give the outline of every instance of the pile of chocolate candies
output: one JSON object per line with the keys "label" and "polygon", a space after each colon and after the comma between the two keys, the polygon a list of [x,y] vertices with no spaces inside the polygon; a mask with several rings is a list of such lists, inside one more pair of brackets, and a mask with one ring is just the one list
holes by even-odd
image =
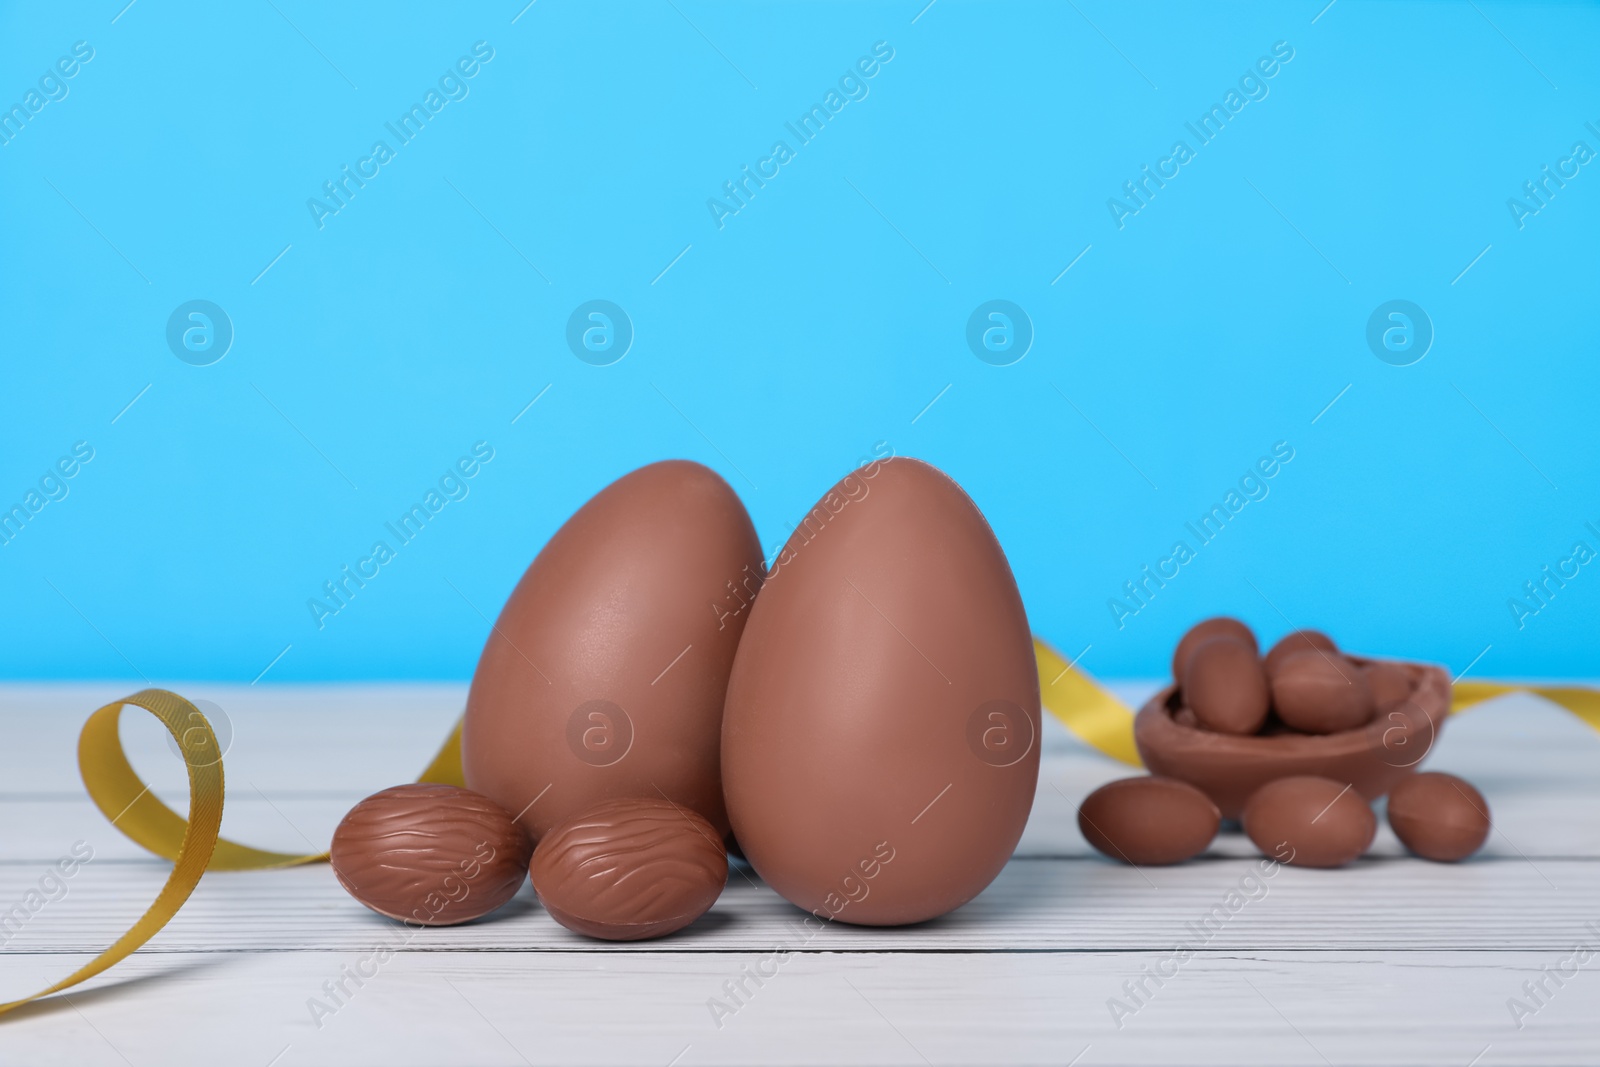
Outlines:
{"label": "pile of chocolate candies", "polygon": [[[1333,639],[1315,630],[1292,631],[1262,657],[1253,631],[1237,619],[1218,617],[1200,622],[1183,636],[1174,652],[1172,670],[1180,695],[1172,720],[1190,728],[1227,735],[1271,738],[1284,735],[1322,735],[1361,729],[1408,698],[1411,688],[1410,672],[1400,664],[1382,661],[1359,663],[1341,653]],[[1189,859],[1208,848],[1221,823],[1219,808],[1200,788],[1174,778],[1150,775],[1113,781],[1091,793],[1079,808],[1079,826],[1090,844],[1111,858],[1138,865],[1165,865]],[[1350,783],[1309,774],[1271,779],[1251,794],[1242,811],[1242,827],[1256,847],[1284,863],[1323,868],[1342,867],[1368,851],[1378,824],[1370,803]],[[1476,788],[1458,777],[1441,773],[1409,773],[1389,793],[1386,816],[1397,837],[1413,854],[1443,863],[1461,860],[1480,849],[1491,828],[1488,806]]]}

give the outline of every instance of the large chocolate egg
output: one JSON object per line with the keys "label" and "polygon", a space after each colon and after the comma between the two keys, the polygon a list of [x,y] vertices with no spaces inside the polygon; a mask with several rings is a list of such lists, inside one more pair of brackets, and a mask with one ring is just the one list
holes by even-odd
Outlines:
{"label": "large chocolate egg", "polygon": [[1019,839],[1033,799],[1039,761],[1040,701],[1037,672],[1026,614],[1005,556],[981,512],[953,480],[917,459],[896,458],[867,465],[843,479],[812,508],[782,551],[751,613],[730,681],[723,731],[724,787],[735,835],[752,866],[780,895],[820,918],[874,926],[912,923],[941,915],[977,896],[1001,870]]}
{"label": "large chocolate egg", "polygon": [[536,841],[549,828],[606,800],[623,797],[665,798],[698,812],[722,833],[729,828],[720,783],[720,728],[729,670],[763,571],[754,525],[731,488],[711,470],[688,461],[666,461],[640,468],[609,485],[581,508],[554,534],[516,586],[487,639],[468,695],[461,756],[467,785],[513,813]]}

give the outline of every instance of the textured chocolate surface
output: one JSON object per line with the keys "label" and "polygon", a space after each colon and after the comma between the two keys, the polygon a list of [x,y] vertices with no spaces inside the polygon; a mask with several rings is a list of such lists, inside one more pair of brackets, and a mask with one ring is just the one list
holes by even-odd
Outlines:
{"label": "textured chocolate surface", "polygon": [[864,466],[830,490],[795,531],[754,607],[730,679],[723,740],[724,785],[736,838],[756,871],[784,898],[823,919],[877,926],[911,923],[939,916],[978,895],[1002,869],[1022,833],[1033,799],[1039,764],[1039,683],[1027,618],[1006,558],[983,516],[958,485],[937,469],[915,459],[895,458]]}
{"label": "textured chocolate surface", "polygon": [[1221,816],[1215,804],[1195,787],[1173,779],[1143,775],[1114,781],[1095,789],[1081,804],[1078,816],[1080,830],[1091,846],[1111,858],[1138,865],[1163,865],[1179,863],[1203,852],[1217,834]]}
{"label": "textured chocolate surface", "polygon": [[1283,657],[1271,677],[1271,702],[1276,715],[1289,727],[1310,734],[1326,734],[1356,729],[1371,721],[1375,710],[1365,671],[1337,652],[1317,649],[1292,653]]}
{"label": "textured chocolate surface", "polygon": [[1297,776],[1278,779],[1263,786],[1247,801],[1242,819],[1245,832],[1261,851],[1285,863],[1308,867],[1329,868],[1342,866],[1361,856],[1372,843],[1378,823],[1369,802],[1348,783],[1317,776]]}
{"label": "textured chocolate surface", "polygon": [[1492,827],[1488,804],[1477,789],[1462,779],[1445,773],[1432,772],[1417,774],[1400,783],[1389,794],[1387,816],[1391,827],[1404,845],[1415,854],[1434,861],[1453,862],[1469,856],[1483,846]]}
{"label": "textured chocolate surface", "polygon": [[1197,786],[1216,802],[1224,818],[1238,818],[1249,795],[1270,780],[1291,775],[1314,774],[1354,783],[1356,790],[1370,800],[1380,797],[1416,767],[1430,751],[1449,713],[1451,675],[1441,667],[1404,663],[1415,681],[1412,697],[1358,729],[1323,735],[1271,733],[1255,736],[1230,736],[1180,723],[1174,717],[1180,706],[1175,686],[1154,695],[1136,715],[1134,733],[1141,759],[1152,773],[1177,778]]}
{"label": "textured chocolate surface", "polygon": [[712,906],[724,887],[728,866],[722,841],[707,820],[688,808],[657,799],[624,798],[606,802],[553,828],[540,842],[531,862],[532,881],[540,900],[555,920],[575,932],[606,940],[637,940],[663,936],[689,925]]}
{"label": "textured chocolate surface", "polygon": [[1293,631],[1282,638],[1269,650],[1265,657],[1265,668],[1269,676],[1275,675],[1281,663],[1289,656],[1302,652],[1321,650],[1331,654],[1337,653],[1338,649],[1336,643],[1327,635],[1317,630],[1303,629]]}
{"label": "textured chocolate surface", "polygon": [[1247,643],[1231,636],[1220,636],[1204,641],[1189,654],[1181,681],[1184,700],[1202,726],[1218,732],[1243,735],[1257,733],[1265,723],[1271,703],[1267,677],[1253,642]]}
{"label": "textured chocolate surface", "polygon": [[408,784],[384,790],[358,803],[337,826],[329,853],[336,878],[351,895],[372,910],[389,917],[427,925],[447,925],[475,919],[509,902],[523,883],[533,845],[509,813],[478,793],[445,784]]}
{"label": "textured chocolate surface", "polygon": [[1180,683],[1189,657],[1201,644],[1219,637],[1230,637],[1246,643],[1254,653],[1260,651],[1254,632],[1244,623],[1232,617],[1219,616],[1204,620],[1196,624],[1185,633],[1175,648],[1172,659],[1172,678]]}
{"label": "textured chocolate surface", "polygon": [[665,461],[640,468],[604,488],[555,532],[514,589],[485,645],[469,693],[462,744],[466,782],[515,813],[536,840],[554,824],[616,796],[667,797],[701,813],[722,833],[729,829],[720,785],[720,728],[729,670],[762,575],[761,551],[750,519],[732,489],[710,469],[687,461]]}

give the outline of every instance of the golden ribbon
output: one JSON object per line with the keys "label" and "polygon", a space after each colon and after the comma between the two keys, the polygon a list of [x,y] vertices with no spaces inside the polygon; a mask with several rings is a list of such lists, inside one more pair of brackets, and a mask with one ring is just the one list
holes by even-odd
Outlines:
{"label": "golden ribbon", "polygon": [[[217,848],[224,793],[222,768],[216,739],[205,717],[187,701],[167,691],[148,689],[98,709],[85,724],[79,742],[79,767],[92,798],[113,824],[144,847],[174,861],[173,871],[156,899],[134,925],[112,945],[71,975],[31,996],[0,1005],[0,1014],[77,984],[104,971],[143,945],[177,913],[207,868]],[[154,714],[176,739],[188,769],[191,801],[188,820],[175,814],[150,793],[129,764],[121,746],[118,727],[122,707],[131,704]]]}
{"label": "golden ribbon", "polygon": [[[77,971],[31,996],[0,1005],[0,1015],[98,975],[139,949],[177,914],[207,870],[253,870],[288,867],[328,860],[328,853],[300,854],[273,852],[235,843],[219,836],[224,794],[222,756],[210,724],[193,704],[174,693],[152,687],[102,707],[90,716],[79,737],[79,768],[89,795],[114,826],[142,847],[173,862],[173,869],[156,899],[124,935]],[[1130,766],[1142,766],[1133,738],[1134,711],[1036,637],[1034,644],[1043,705],[1075,735],[1099,752]],[[122,708],[131,705],[153,713],[176,739],[188,769],[190,800],[188,819],[178,815],[154,796],[132,768],[121,745],[118,727]],[[1574,687],[1521,686],[1492,682],[1460,682],[1453,687],[1452,712],[1511,692],[1528,691],[1556,703],[1600,732],[1600,691]],[[459,720],[418,781],[464,786],[460,755],[461,725]]]}
{"label": "golden ribbon", "polygon": [[[81,777],[93,802],[115,827],[142,847],[173,862],[173,869],[157,898],[124,935],[77,971],[33,995],[0,1005],[0,1016],[39,998],[67,989],[107,970],[146,943],[177,914],[207,870],[249,870],[279,868],[324,861],[329,854],[290,854],[257,849],[219,837],[224,798],[222,755],[211,726],[199,709],[179,695],[152,687],[102,707],[90,716],[80,735],[78,754]],[[133,769],[122,747],[119,731],[121,709],[130,705],[144,709],[160,720],[177,742],[188,769],[190,800],[187,820],[158,800]],[[419,781],[464,786],[460,760],[460,721]]]}

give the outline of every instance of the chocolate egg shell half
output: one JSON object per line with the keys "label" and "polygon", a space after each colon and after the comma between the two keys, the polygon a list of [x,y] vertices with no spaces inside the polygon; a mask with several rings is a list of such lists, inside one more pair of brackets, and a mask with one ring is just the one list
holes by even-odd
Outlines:
{"label": "chocolate egg shell half", "polygon": [[1374,713],[1373,699],[1367,684],[1365,671],[1338,653],[1319,649],[1291,654],[1282,658],[1271,678],[1272,707],[1282,721],[1291,728],[1310,734],[1326,734],[1355,729],[1370,721]]}
{"label": "chocolate egg shell half", "polygon": [[1238,818],[1249,795],[1267,782],[1280,777],[1311,774],[1354,783],[1355,789],[1370,801],[1382,796],[1416,767],[1430,751],[1448,715],[1450,703],[1450,674],[1442,667],[1406,663],[1416,682],[1412,697],[1358,729],[1323,735],[1290,734],[1231,736],[1182,724],[1174,718],[1181,705],[1177,687],[1168,687],[1151,698],[1135,716],[1135,741],[1142,760],[1151,773],[1188,781],[1212,798],[1226,818]]}
{"label": "chocolate egg shell half", "polygon": [[1254,647],[1232,637],[1217,637],[1202,643],[1189,655],[1182,679],[1183,700],[1193,711],[1199,723],[1209,729],[1228,734],[1255,734],[1266,721],[1271,702],[1267,677]]}
{"label": "chocolate egg shell half", "polygon": [[1282,661],[1295,653],[1321,650],[1331,655],[1338,653],[1337,644],[1327,635],[1317,630],[1303,629],[1293,631],[1282,638],[1267,652],[1265,659],[1265,668],[1269,676],[1275,675]]}
{"label": "chocolate egg shell half", "polygon": [[675,460],[648,465],[612,483],[585,504],[551,537],[510,595],[486,642],[468,695],[461,755],[467,784],[513,812],[536,840],[555,824],[616,796],[665,797],[696,810],[723,833],[728,827],[720,780],[720,727],[729,670],[763,574],[760,548],[751,521],[732,489],[714,472],[696,463]]}
{"label": "chocolate egg shell half", "polygon": [[894,457],[868,465],[844,478],[811,509],[781,553],[751,613],[730,680],[723,735],[724,786],[734,831],[751,865],[780,895],[822,919],[871,925],[895,925],[927,920],[956,908],[981,892],[1004,866],[1019,838],[1033,801],[1039,758],[1039,687],[1027,617],[1007,560],[981,512],[954,481],[926,462]]}
{"label": "chocolate egg shell half", "polygon": [[1458,861],[1476,852],[1486,841],[1492,825],[1487,803],[1478,790],[1464,780],[1449,774],[1432,772],[1413,775],[1395,787],[1388,797],[1387,818],[1396,835],[1409,850],[1423,858],[1443,862]]}
{"label": "chocolate egg shell half", "polygon": [[1256,636],[1245,623],[1232,617],[1220,616],[1207,619],[1190,628],[1183,636],[1175,648],[1172,660],[1172,676],[1175,681],[1181,682],[1186,664],[1191,653],[1201,645],[1217,637],[1231,637],[1247,644],[1253,653],[1259,651]]}
{"label": "chocolate egg shell half", "polygon": [[1316,775],[1280,778],[1261,787],[1246,803],[1242,819],[1245,832],[1262,852],[1284,863],[1317,868],[1341,867],[1362,855],[1371,844],[1376,832],[1376,818],[1368,801],[1350,785]]}
{"label": "chocolate egg shell half", "polygon": [[1078,817],[1080,830],[1091,846],[1111,858],[1135,865],[1165,865],[1183,862],[1204,851],[1216,836],[1221,816],[1215,804],[1196,788],[1178,780],[1143,775],[1114,781],[1094,790],[1081,804]]}
{"label": "chocolate egg shell half", "polygon": [[541,902],[554,919],[573,931],[605,940],[638,940],[664,936],[689,925],[712,906],[725,885],[728,864],[722,842],[708,821],[689,809],[660,799],[625,798],[606,802],[553,828],[539,843],[531,863],[531,878]]}
{"label": "chocolate egg shell half", "polygon": [[425,925],[447,925],[476,919],[510,901],[524,881],[532,843],[507,812],[482,795],[450,785],[418,783],[388,788],[358,803],[335,829],[329,857],[338,882],[358,901],[384,916]]}

